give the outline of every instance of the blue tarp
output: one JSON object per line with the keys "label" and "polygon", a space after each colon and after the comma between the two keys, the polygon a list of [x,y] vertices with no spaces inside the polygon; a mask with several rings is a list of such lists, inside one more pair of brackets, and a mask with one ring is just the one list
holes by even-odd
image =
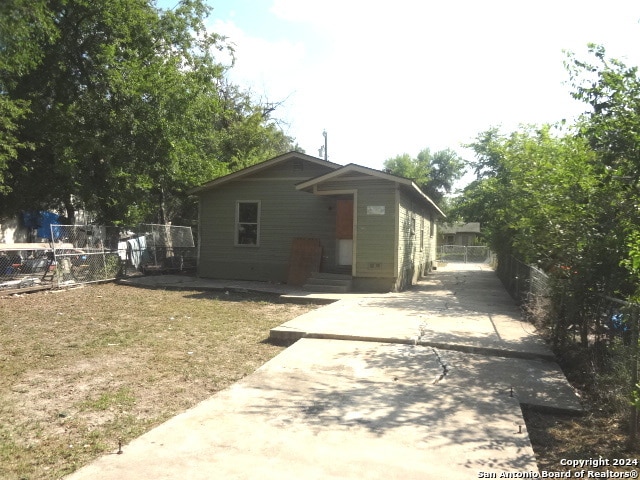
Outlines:
{"label": "blue tarp", "polygon": [[[59,223],[59,215],[55,213],[46,211],[42,211],[40,212],[27,212],[23,213],[23,219],[24,225],[28,228],[33,228],[37,229],[37,236],[43,238],[52,239],[51,229],[51,225]],[[57,240],[60,236],[59,230],[54,228],[54,233]]]}

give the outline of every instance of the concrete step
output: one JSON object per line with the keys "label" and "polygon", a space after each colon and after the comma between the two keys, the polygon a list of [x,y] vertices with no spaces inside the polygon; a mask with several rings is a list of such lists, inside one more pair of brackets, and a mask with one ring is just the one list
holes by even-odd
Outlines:
{"label": "concrete step", "polygon": [[310,278],[334,279],[343,280],[347,280],[351,281],[352,280],[352,276],[348,274],[331,273],[323,272],[312,272]]}
{"label": "concrete step", "polygon": [[351,286],[352,281],[351,278],[345,279],[321,278],[310,277],[307,282],[307,285],[324,285],[347,286]]}
{"label": "concrete step", "polygon": [[303,284],[303,290],[311,292],[320,293],[347,293],[351,291],[351,286],[347,286],[343,285],[342,286],[332,285],[315,285]]}
{"label": "concrete step", "polygon": [[352,277],[349,275],[329,273],[319,272],[314,272],[303,287],[305,291],[324,293],[346,293],[351,291],[352,287]]}

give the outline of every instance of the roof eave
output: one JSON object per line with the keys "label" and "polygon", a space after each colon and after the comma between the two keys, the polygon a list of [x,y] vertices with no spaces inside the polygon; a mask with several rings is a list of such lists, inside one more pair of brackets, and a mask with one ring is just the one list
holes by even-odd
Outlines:
{"label": "roof eave", "polygon": [[398,183],[412,189],[431,206],[432,206],[443,219],[447,217],[442,211],[412,180],[402,177],[390,174],[366,167],[351,163],[326,174],[307,180],[296,185],[296,190],[306,190],[315,186],[324,181],[330,180],[347,172],[354,171],[369,174],[373,176]]}
{"label": "roof eave", "polygon": [[187,195],[195,195],[246,175],[251,174],[270,167],[284,161],[297,157],[310,162],[316,163],[320,165],[339,169],[341,165],[298,152],[292,151],[245,168],[217,178],[197,187],[195,187],[187,191]]}
{"label": "roof eave", "polygon": [[412,184],[411,180],[374,169],[351,163],[333,171],[307,180],[296,185],[296,188],[300,190],[308,188],[320,182],[330,180],[347,172],[354,171],[390,181],[401,182],[407,185]]}
{"label": "roof eave", "polygon": [[430,204],[442,218],[447,218],[445,214],[442,211],[431,198],[426,195],[413,181],[410,181],[412,186],[416,192]]}

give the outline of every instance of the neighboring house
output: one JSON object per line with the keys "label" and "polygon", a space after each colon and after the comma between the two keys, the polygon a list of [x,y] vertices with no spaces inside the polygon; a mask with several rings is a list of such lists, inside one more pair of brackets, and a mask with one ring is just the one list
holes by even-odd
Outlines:
{"label": "neighboring house", "polygon": [[0,243],[7,244],[30,242],[36,243],[50,241],[51,239],[51,224],[58,223],[59,216],[55,213],[47,211],[42,211],[38,212],[24,212],[11,218],[4,219],[0,219]]}
{"label": "neighboring house", "polygon": [[439,245],[448,245],[471,246],[476,245],[481,235],[480,226],[480,222],[471,222],[467,223],[443,224],[439,226]]}
{"label": "neighboring house", "polygon": [[297,152],[291,152],[206,183],[189,192],[199,197],[198,273],[200,277],[266,281],[302,284],[312,272],[342,273],[351,277],[353,288],[360,291],[395,291],[405,289],[430,269],[435,261],[435,220],[445,215],[411,180],[354,164],[343,166]]}
{"label": "neighboring house", "polygon": [[21,242],[26,242],[29,238],[29,229],[25,227],[18,216],[11,218],[0,218],[0,244],[11,244]]}
{"label": "neighboring house", "polygon": [[[51,228],[51,224],[68,223],[56,213],[49,211],[32,211],[20,213],[9,218],[0,218],[0,243],[6,243],[6,244],[27,242],[32,243],[46,242],[51,241],[52,233]],[[77,209],[75,217],[75,223],[80,225],[91,224],[91,217],[90,213],[83,209]]]}

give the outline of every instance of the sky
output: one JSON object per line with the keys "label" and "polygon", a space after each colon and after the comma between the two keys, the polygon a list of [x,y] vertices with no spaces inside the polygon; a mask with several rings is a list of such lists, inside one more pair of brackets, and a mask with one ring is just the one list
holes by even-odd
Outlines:
{"label": "sky", "polygon": [[[603,44],[609,57],[619,58],[628,65],[640,65],[640,2],[636,0],[437,0],[207,0],[213,11],[208,20],[210,30],[226,36],[235,49],[236,61],[228,76],[232,82],[251,90],[255,97],[266,102],[283,102],[273,114],[286,132],[310,155],[319,156],[319,149],[324,143],[323,131],[327,132],[328,160],[341,164],[354,163],[380,169],[386,159],[405,153],[415,156],[425,147],[433,151],[451,148],[470,161],[473,153],[462,146],[490,127],[500,127],[505,134],[517,130],[520,125],[573,121],[588,106],[572,99],[568,73],[564,65],[567,50],[584,59],[589,59],[587,43]],[[158,7],[173,7],[177,0],[158,0]]]}

